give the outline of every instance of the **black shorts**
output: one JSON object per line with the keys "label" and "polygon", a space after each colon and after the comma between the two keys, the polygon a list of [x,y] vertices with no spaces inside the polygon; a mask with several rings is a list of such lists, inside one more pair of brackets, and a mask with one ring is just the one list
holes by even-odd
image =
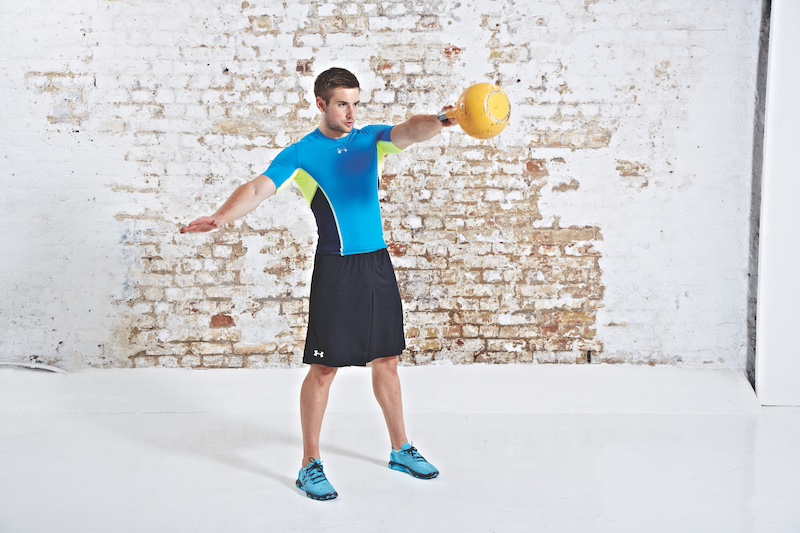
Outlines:
{"label": "black shorts", "polygon": [[311,287],[308,329],[303,362],[309,364],[320,364],[331,367],[362,366],[376,358],[400,355],[405,348],[402,304],[394,271],[388,251],[383,249],[376,252],[345,256],[320,254],[316,255]]}

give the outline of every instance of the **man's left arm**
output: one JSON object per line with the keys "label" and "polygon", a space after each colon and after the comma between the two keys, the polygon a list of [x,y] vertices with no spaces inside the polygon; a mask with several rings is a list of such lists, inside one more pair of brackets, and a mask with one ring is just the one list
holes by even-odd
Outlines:
{"label": "man's left arm", "polygon": [[455,125],[456,121],[452,119],[443,122],[438,119],[436,115],[414,115],[404,122],[395,126],[391,131],[391,140],[394,145],[401,149],[405,149],[415,143],[429,140],[439,134],[443,128]]}

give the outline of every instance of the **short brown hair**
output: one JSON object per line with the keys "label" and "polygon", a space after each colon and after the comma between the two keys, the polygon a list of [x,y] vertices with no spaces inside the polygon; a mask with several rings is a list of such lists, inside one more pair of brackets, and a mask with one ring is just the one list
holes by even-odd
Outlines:
{"label": "short brown hair", "polygon": [[353,73],[343,68],[333,67],[320,74],[315,81],[314,88],[315,97],[321,97],[328,105],[333,91],[338,88],[360,88],[359,82]]}

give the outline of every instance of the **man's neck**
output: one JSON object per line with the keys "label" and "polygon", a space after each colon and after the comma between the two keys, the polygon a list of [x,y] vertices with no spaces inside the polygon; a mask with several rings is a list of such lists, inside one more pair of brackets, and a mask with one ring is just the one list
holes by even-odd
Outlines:
{"label": "man's neck", "polygon": [[324,136],[333,140],[339,140],[344,138],[348,136],[351,132],[347,132],[347,133],[332,129],[328,127],[324,120],[319,123],[318,129]]}

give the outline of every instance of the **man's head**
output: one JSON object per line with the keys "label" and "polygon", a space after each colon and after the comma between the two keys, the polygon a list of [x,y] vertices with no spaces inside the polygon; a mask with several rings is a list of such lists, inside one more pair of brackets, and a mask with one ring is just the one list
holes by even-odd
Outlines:
{"label": "man's head", "polygon": [[360,90],[358,82],[354,75],[345,69],[337,68],[332,68],[320,74],[315,82],[316,105],[322,114],[320,125],[320,131],[325,135],[334,139],[343,137],[349,134],[354,126],[360,99]]}
{"label": "man's head", "polygon": [[356,77],[346,69],[334,67],[327,70],[320,74],[317,78],[314,85],[314,92],[316,97],[322,99],[326,105],[330,103],[331,96],[334,90],[338,88],[352,88],[359,89],[360,85]]}

